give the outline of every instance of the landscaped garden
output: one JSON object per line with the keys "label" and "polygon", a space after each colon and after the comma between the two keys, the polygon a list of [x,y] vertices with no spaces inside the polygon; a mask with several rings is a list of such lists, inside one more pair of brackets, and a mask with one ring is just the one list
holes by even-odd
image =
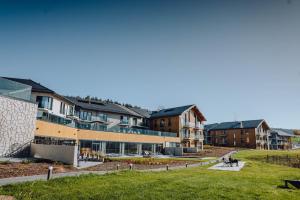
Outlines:
{"label": "landscaped garden", "polygon": [[88,175],[77,177],[71,177],[52,180],[48,182],[39,181],[16,185],[6,186],[0,188],[0,194],[12,195],[19,199],[290,199],[292,200],[299,199],[300,194],[300,190],[292,188],[288,189],[282,187],[284,179],[300,179],[300,170],[296,168],[266,163],[259,158],[268,155],[293,155],[300,154],[300,151],[263,151],[249,150],[240,152],[233,157],[246,161],[246,165],[241,171],[237,172],[208,170],[208,166],[196,167],[184,169],[159,172],[149,172],[123,171],[116,173],[101,176],[97,175]]}

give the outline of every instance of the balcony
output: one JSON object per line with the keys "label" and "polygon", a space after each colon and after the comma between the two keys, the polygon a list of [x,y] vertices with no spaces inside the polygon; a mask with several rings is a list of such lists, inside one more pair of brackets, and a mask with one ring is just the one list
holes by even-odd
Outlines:
{"label": "balcony", "polygon": [[121,126],[128,126],[129,125],[129,121],[127,120],[121,120],[119,124]]}
{"label": "balcony", "polygon": [[154,136],[171,137],[177,137],[177,133],[169,132],[156,131],[147,129],[141,129],[133,128],[119,127],[107,128],[106,125],[99,125],[97,126],[93,123],[85,123],[79,122],[69,119],[64,118],[46,113],[41,113],[41,115],[37,117],[38,119],[39,120],[57,124],[68,126],[73,128],[89,130],[95,131],[112,132],[128,134],[135,134],[150,135]]}
{"label": "balcony", "polygon": [[107,121],[107,116],[103,115],[104,116],[91,116],[91,121],[94,122],[99,122],[106,123]]}
{"label": "balcony", "polygon": [[192,139],[190,134],[183,134],[182,137],[183,140],[191,140]]}
{"label": "balcony", "polygon": [[202,125],[200,122],[197,122],[195,126],[195,129],[204,129],[203,123]]}
{"label": "balcony", "polygon": [[194,140],[204,140],[203,134],[195,134],[195,136]]}
{"label": "balcony", "polygon": [[195,124],[191,122],[185,121],[183,123],[183,127],[186,128],[191,128],[195,127]]}

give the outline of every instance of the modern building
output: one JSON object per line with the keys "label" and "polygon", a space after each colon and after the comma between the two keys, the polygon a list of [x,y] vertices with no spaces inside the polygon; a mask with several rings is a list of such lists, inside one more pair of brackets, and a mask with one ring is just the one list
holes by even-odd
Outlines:
{"label": "modern building", "polygon": [[196,151],[203,150],[203,125],[206,120],[204,116],[197,107],[196,105],[189,105],[185,106],[177,107],[172,108],[164,109],[154,112],[152,112],[150,119],[150,128],[154,130],[163,131],[173,132],[177,133],[177,136],[180,137],[182,147],[189,149],[195,149]]}
{"label": "modern building", "polygon": [[270,132],[270,138],[269,136],[270,145],[270,149],[273,150],[285,150],[292,149],[292,138],[295,137],[293,131],[281,129],[272,129]]}
{"label": "modern building", "polygon": [[31,87],[23,84],[2,78],[0,78],[0,157],[7,156],[11,156],[17,154],[21,151],[27,148],[30,144],[34,137],[36,117],[37,113],[37,104],[30,101]]}
{"label": "modern building", "polygon": [[9,80],[29,86],[31,86],[31,92],[30,99],[32,102],[36,102],[38,105],[38,115],[37,113],[38,118],[48,118],[52,121],[56,121],[60,120],[66,124],[71,122],[66,118],[69,116],[73,116],[74,114],[74,104],[69,100],[50,89],[32,80],[28,79],[13,78],[3,77],[5,79]]}
{"label": "modern building", "polygon": [[[180,139],[176,133],[164,131],[156,131],[149,128],[149,120],[150,114],[147,110],[135,107],[127,107],[118,104],[79,98],[69,97],[65,97],[46,87],[36,82],[29,79],[7,78],[1,78],[0,93],[6,95],[5,99],[13,98],[14,100],[20,95],[23,99],[21,101],[31,105],[23,109],[21,106],[19,110],[24,111],[19,113],[19,115],[23,114],[21,119],[14,121],[23,128],[20,128],[10,121],[1,126],[1,145],[3,142],[2,152],[7,154],[7,149],[17,145],[11,138],[18,134],[9,135],[5,126],[12,129],[9,125],[14,126],[22,131],[27,126],[32,130],[23,134],[19,146],[34,140],[31,144],[32,155],[36,157],[45,158],[62,161],[75,165],[79,154],[89,154],[130,155],[135,155],[142,154],[143,151],[148,151],[154,153],[161,153],[165,147],[172,147],[180,145]],[[1,107],[4,121],[8,117],[7,112],[18,117],[13,109],[2,102]],[[30,114],[26,110],[27,108],[32,112]],[[14,116],[9,118],[14,120]]]}
{"label": "modern building", "polygon": [[209,144],[217,146],[240,147],[244,148],[261,149],[269,149],[269,136],[270,128],[265,120],[261,119],[259,120],[251,120],[243,121],[225,122],[219,123],[206,125],[204,128],[205,136],[206,137],[205,141]]}

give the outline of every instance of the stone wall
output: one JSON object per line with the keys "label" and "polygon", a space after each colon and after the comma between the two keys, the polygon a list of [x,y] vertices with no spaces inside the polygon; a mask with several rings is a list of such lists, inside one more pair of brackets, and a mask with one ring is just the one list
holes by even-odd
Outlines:
{"label": "stone wall", "polygon": [[36,119],[37,111],[37,104],[31,102],[9,97],[0,95],[0,157],[14,152],[25,144],[31,141],[34,137]]}

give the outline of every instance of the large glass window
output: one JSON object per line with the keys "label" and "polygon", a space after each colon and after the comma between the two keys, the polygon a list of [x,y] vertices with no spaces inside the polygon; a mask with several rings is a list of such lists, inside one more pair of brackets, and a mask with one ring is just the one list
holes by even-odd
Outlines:
{"label": "large glass window", "polygon": [[152,152],[152,144],[143,143],[142,146],[142,152],[146,151],[151,152]]}
{"label": "large glass window", "polygon": [[137,143],[125,143],[125,152],[123,153],[128,154],[137,154]]}
{"label": "large glass window", "polygon": [[91,121],[91,119],[92,113],[90,112],[84,111],[80,111],[80,119],[85,120]]}
{"label": "large glass window", "polygon": [[120,143],[118,142],[107,142],[106,145],[106,152],[107,154],[111,153],[120,154]]}
{"label": "large glass window", "polygon": [[37,96],[36,100],[38,104],[38,107],[41,108],[46,108],[44,109],[52,110],[53,103],[53,99],[52,97],[42,96]]}

